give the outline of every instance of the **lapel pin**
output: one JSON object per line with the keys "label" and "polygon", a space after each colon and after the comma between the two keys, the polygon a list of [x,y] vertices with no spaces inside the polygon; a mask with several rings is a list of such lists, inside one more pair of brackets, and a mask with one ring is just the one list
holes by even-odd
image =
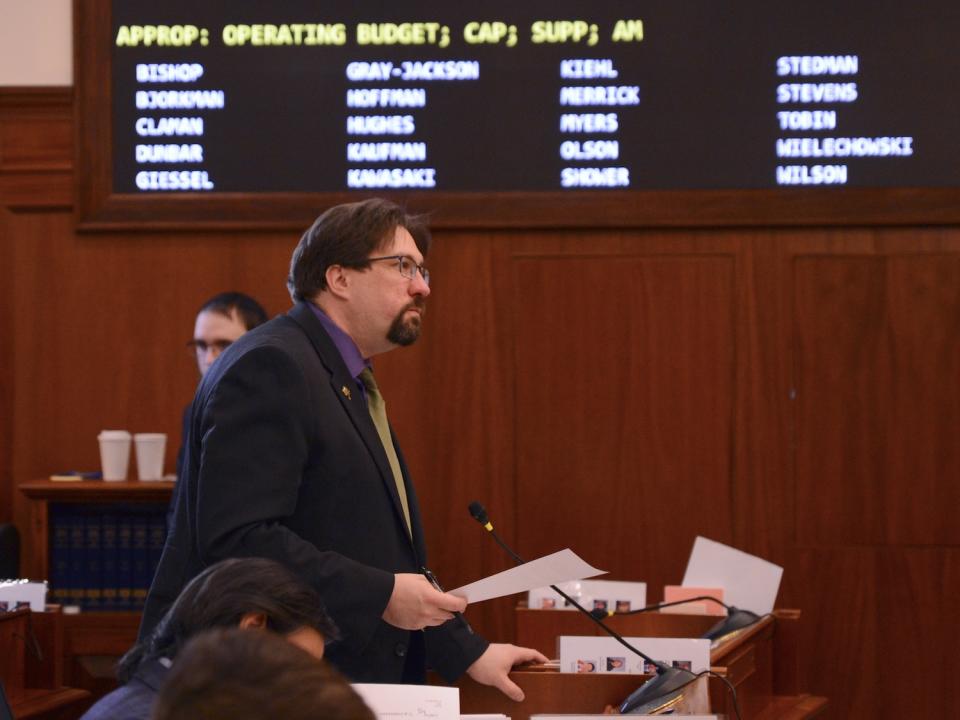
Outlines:
{"label": "lapel pin", "polygon": [[349,388],[345,385],[341,387],[341,390],[342,394],[348,399],[352,399],[352,394]]}

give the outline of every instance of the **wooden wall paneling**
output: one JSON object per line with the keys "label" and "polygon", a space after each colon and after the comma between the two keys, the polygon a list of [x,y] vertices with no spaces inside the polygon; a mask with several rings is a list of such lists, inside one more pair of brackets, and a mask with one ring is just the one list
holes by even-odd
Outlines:
{"label": "wooden wall paneling", "polygon": [[0,204],[12,210],[31,210],[69,207],[72,200],[73,109],[71,88],[52,87],[48,88],[0,88]]}
{"label": "wooden wall paneling", "polygon": [[683,237],[676,238],[674,253],[651,253],[638,237],[631,253],[596,254],[594,238],[583,237],[578,251],[515,257],[517,405],[517,490],[519,515],[531,520],[520,528],[522,548],[532,557],[570,545],[597,566],[611,571],[610,578],[647,580],[651,597],[659,597],[663,583],[680,581],[694,535],[702,534],[724,541],[732,541],[731,484],[735,348],[734,259],[726,254],[683,254]]}
{"label": "wooden wall paneling", "polygon": [[6,173],[0,173],[0,197],[4,206],[13,211],[24,212],[69,209],[72,201],[72,175],[60,172],[32,171],[17,171]]}
{"label": "wooden wall paneling", "polygon": [[[918,608],[919,612],[912,617],[911,626],[920,629],[919,636],[935,655],[933,661],[938,663],[946,679],[940,686],[935,707],[939,707],[946,716],[960,716],[960,686],[955,682],[956,656],[955,631],[960,610],[957,594],[951,590],[960,586],[960,551],[954,547],[940,553],[925,552],[925,558],[931,558],[935,562],[942,562],[943,571],[935,575],[941,583],[940,588],[928,586],[921,587],[926,604]],[[909,588],[918,587],[924,578],[911,578]],[[898,577],[891,580],[900,588]],[[935,601],[940,601],[939,611]]]}
{"label": "wooden wall paneling", "polygon": [[72,167],[73,131],[72,112],[72,89],[67,87],[33,88],[8,88],[0,88],[0,168],[3,172],[39,170],[68,172]]}
{"label": "wooden wall paneling", "polygon": [[13,419],[12,408],[14,376],[13,321],[14,294],[12,284],[8,279],[13,261],[13,243],[8,225],[9,211],[0,204],[0,522],[11,522],[13,518],[12,466],[14,449],[12,441],[13,435]]}
{"label": "wooden wall paneling", "polygon": [[800,549],[792,566],[808,582],[805,605],[803,652],[807,658],[810,687],[816,691],[827,688],[830,698],[828,717],[956,717],[960,712],[960,700],[955,681],[955,640],[960,601],[956,593],[943,590],[960,586],[960,550],[950,549],[848,547]]}
{"label": "wooden wall paneling", "polygon": [[796,513],[805,520],[798,524],[797,542],[804,545],[821,543],[836,544],[884,542],[881,526],[888,511],[883,492],[877,481],[885,472],[885,412],[889,412],[887,385],[890,379],[886,349],[884,258],[831,256],[823,258],[800,258],[795,261],[797,397],[797,476],[805,481],[797,484]]}
{"label": "wooden wall paneling", "polygon": [[184,330],[175,326],[176,284],[171,269],[179,260],[160,246],[151,248],[141,243],[123,243],[122,238],[78,238],[72,234],[72,217],[66,213],[24,216],[19,225],[17,296],[19,300],[16,330],[18,353],[16,414],[23,419],[24,436],[18,437],[17,475],[22,479],[72,469],[96,469],[99,465],[96,434],[105,427],[144,431],[163,431],[175,438],[179,431],[176,419],[193,381],[190,366],[177,347],[183,344]]}
{"label": "wooden wall paneling", "polygon": [[15,249],[18,239],[11,226],[11,213],[19,210],[61,207],[69,203],[69,196],[72,143],[72,94],[69,88],[0,88],[0,269],[3,273],[0,289],[0,523],[13,519],[14,496],[13,483],[15,417],[13,409],[15,370],[14,310],[17,298],[11,276],[19,271],[15,264]]}
{"label": "wooden wall paneling", "polygon": [[960,547],[960,255],[925,254],[921,255],[897,255],[889,258],[886,269],[888,290],[892,380],[889,388],[893,409],[887,420],[888,452],[890,479],[883,484],[889,505],[897,510],[887,518],[886,535],[901,546],[927,544]]}
{"label": "wooden wall paneling", "polygon": [[[812,691],[831,696],[831,716],[913,717],[929,712],[953,716],[960,710],[960,700],[942,668],[950,668],[957,601],[946,588],[957,586],[957,475],[955,442],[960,396],[957,335],[960,241],[955,228],[810,233],[784,243],[784,255],[792,267],[785,286],[793,307],[783,325],[791,325],[794,381],[798,394],[794,407],[794,440],[796,543],[787,566],[788,587],[805,613],[805,654]],[[922,691],[909,679],[910,657],[924,657]]]}
{"label": "wooden wall paneling", "polygon": [[799,525],[798,541],[802,544],[960,544],[960,483],[960,452],[956,438],[960,416],[960,255],[924,255],[799,258],[796,262],[796,315],[798,346],[797,473],[809,481],[798,485],[797,512],[806,521]]}
{"label": "wooden wall paneling", "polygon": [[[792,477],[790,470],[789,440],[791,432],[790,395],[789,333],[783,330],[786,300],[782,290],[789,265],[784,261],[781,238],[784,233],[750,229],[737,232],[742,250],[737,259],[737,303],[736,350],[737,382],[733,507],[735,546],[779,564],[784,565],[794,536]],[[785,592],[791,578],[787,572],[780,596],[790,606]]]}

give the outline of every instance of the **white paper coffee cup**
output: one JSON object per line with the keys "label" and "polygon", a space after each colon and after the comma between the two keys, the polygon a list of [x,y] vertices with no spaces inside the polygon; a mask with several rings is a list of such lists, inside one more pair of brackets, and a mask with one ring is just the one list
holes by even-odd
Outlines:
{"label": "white paper coffee cup", "polygon": [[131,442],[131,434],[123,430],[103,430],[98,436],[100,450],[103,480],[108,481],[121,481],[126,480],[129,462]]}
{"label": "white paper coffee cup", "polygon": [[133,436],[136,452],[138,476],[141,481],[161,480],[163,476],[163,469],[167,434],[161,433],[138,433]]}

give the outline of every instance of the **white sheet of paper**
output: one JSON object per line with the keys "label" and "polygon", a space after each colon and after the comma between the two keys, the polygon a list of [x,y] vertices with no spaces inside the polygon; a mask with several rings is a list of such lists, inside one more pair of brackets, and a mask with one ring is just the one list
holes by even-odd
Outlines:
{"label": "white sheet of paper", "polygon": [[418,720],[460,720],[459,688],[423,685],[382,684],[354,683],[352,687],[379,718],[389,718],[393,720],[400,718],[414,718]]}
{"label": "white sheet of paper", "polygon": [[450,593],[467,599],[471,603],[510,595],[549,585],[601,575],[607,572],[592,567],[568,548],[449,591]]}
{"label": "white sheet of paper", "polygon": [[13,609],[18,602],[28,602],[31,610],[35,612],[41,612],[45,609],[47,590],[47,581],[9,580],[0,579],[0,600],[9,604],[9,608]]}
{"label": "white sheet of paper", "polygon": [[698,535],[695,541],[687,566],[682,585],[702,587],[723,587],[725,592],[724,601],[729,604],[762,615],[772,612],[779,589],[783,568],[763,559]]}

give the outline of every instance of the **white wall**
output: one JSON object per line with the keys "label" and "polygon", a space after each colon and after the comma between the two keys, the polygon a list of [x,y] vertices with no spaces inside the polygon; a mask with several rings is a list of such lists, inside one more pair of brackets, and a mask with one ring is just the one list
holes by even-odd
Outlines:
{"label": "white wall", "polygon": [[0,86],[64,86],[73,84],[72,69],[72,9],[71,0],[0,0]]}

